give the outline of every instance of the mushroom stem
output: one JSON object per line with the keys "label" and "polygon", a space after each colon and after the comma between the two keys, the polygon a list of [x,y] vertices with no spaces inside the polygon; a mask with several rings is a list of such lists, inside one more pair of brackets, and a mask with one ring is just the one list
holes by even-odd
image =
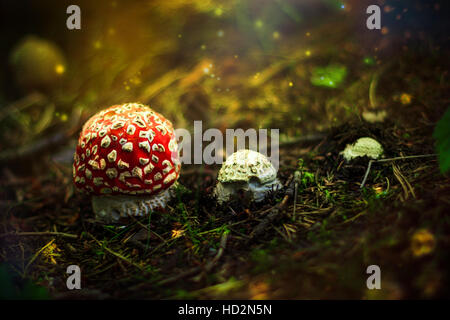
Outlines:
{"label": "mushroom stem", "polygon": [[107,223],[116,223],[123,219],[131,216],[138,217],[145,216],[151,213],[151,211],[161,208],[165,208],[167,203],[173,196],[172,187],[158,194],[149,196],[114,195],[105,195],[99,196],[95,194],[92,198],[92,205],[96,218]]}

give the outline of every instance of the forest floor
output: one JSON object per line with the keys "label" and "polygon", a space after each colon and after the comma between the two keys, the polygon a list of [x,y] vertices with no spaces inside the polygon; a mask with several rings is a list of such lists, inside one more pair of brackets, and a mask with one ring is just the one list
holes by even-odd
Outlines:
{"label": "forest floor", "polygon": [[[126,226],[100,225],[93,218],[89,198],[71,191],[71,181],[67,177],[68,168],[54,166],[51,176],[22,178],[9,173],[2,181],[2,187],[14,192],[19,199],[8,201],[7,214],[2,216],[1,257],[21,279],[29,279],[46,288],[53,298],[241,298],[245,299],[338,298],[379,298],[388,299],[441,297],[448,292],[447,281],[450,221],[448,214],[450,178],[441,176],[435,156],[374,163],[364,189],[359,188],[367,167],[368,158],[350,165],[343,162],[337,151],[358,136],[372,136],[382,142],[388,155],[396,156],[432,154],[431,126],[402,127],[397,124],[370,125],[366,123],[340,126],[318,143],[310,146],[281,148],[281,157],[285,159],[278,175],[287,187],[275,193],[261,206],[236,203],[218,208],[210,198],[218,168],[184,168],[178,195],[165,212],[155,212],[149,217],[137,219]],[[66,268],[72,264],[81,265],[83,291],[68,292],[65,288]],[[383,290],[366,290],[366,267],[373,264],[380,265]],[[297,197],[295,209],[293,204],[294,184],[292,177],[295,169],[302,173],[297,185]],[[303,166],[299,169],[297,161],[303,158]]]}

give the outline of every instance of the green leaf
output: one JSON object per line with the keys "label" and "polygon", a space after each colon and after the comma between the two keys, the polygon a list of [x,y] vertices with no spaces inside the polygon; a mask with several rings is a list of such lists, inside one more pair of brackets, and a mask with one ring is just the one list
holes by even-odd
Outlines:
{"label": "green leaf", "polygon": [[50,298],[48,291],[45,287],[39,286],[33,283],[29,280],[23,280],[14,275],[14,274],[6,264],[0,264],[0,300],[42,300]]}
{"label": "green leaf", "polygon": [[346,76],[347,72],[347,68],[342,65],[333,64],[323,67],[317,67],[312,71],[312,75],[310,80],[313,85],[331,88],[336,88],[342,83]]}
{"label": "green leaf", "polygon": [[450,169],[450,108],[447,108],[447,110],[443,116],[438,122],[436,126],[434,131],[433,136],[436,140],[436,149],[438,154],[441,173],[447,173]]}

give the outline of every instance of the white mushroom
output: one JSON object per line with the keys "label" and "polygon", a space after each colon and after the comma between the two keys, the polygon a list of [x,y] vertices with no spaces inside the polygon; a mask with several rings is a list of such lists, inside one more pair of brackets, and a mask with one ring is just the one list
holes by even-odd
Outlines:
{"label": "white mushroom", "polygon": [[214,194],[219,204],[229,201],[242,191],[245,195],[250,201],[261,202],[269,192],[283,187],[277,178],[277,171],[268,158],[258,152],[250,150],[242,149],[230,155],[220,169],[218,176],[218,182],[214,191]]}
{"label": "white mushroom", "polygon": [[357,140],[354,144],[348,144],[344,150],[340,153],[344,158],[347,162],[352,160],[358,157],[366,156],[373,159],[378,159],[383,153],[383,148],[381,144],[377,141],[369,137],[362,137]]}

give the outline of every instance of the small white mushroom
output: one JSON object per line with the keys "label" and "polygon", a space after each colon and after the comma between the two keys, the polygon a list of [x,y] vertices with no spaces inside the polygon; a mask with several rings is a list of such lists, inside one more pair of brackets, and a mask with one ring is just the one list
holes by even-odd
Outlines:
{"label": "small white mushroom", "polygon": [[373,159],[378,159],[383,153],[383,148],[381,144],[377,141],[369,137],[362,137],[357,140],[354,144],[348,144],[344,150],[340,153],[344,158],[347,162],[352,160],[358,157],[366,156]]}
{"label": "small white mushroom", "polygon": [[268,192],[283,187],[277,178],[277,171],[268,158],[258,152],[250,150],[242,149],[230,155],[220,169],[218,176],[218,182],[213,193],[219,204],[229,201],[242,191],[252,201],[259,202],[263,201]]}

